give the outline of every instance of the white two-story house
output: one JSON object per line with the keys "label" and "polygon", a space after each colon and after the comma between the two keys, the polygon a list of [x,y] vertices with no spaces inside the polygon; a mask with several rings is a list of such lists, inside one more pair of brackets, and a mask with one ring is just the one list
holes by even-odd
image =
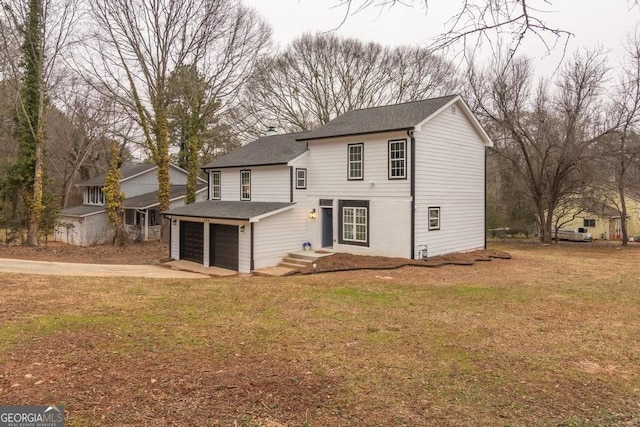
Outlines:
{"label": "white two-story house", "polygon": [[389,106],[350,111],[311,132],[263,137],[203,167],[208,176],[208,200],[164,212],[171,220],[170,257],[246,272],[276,264],[290,252],[301,250],[306,241],[313,249],[326,248],[337,252],[410,258],[415,258],[485,248],[485,150],[493,144],[461,97],[455,95]]}
{"label": "white two-story house", "polygon": [[[134,163],[124,163],[120,169],[122,177],[120,182],[121,190],[125,196],[124,226],[129,235],[134,239],[144,241],[160,239],[161,216],[159,210],[157,165]],[[83,190],[83,204],[62,209],[54,231],[54,240],[76,245],[85,246],[106,243],[114,239],[114,230],[107,218],[106,200],[103,191],[106,179],[106,174],[93,178],[76,185]],[[183,206],[186,195],[187,171],[170,164],[170,199],[171,207]],[[206,181],[199,179],[196,200],[206,199]]]}

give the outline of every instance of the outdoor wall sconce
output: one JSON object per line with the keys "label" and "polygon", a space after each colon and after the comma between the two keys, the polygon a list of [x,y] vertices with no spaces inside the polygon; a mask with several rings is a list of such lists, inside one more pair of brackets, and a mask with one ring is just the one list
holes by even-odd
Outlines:
{"label": "outdoor wall sconce", "polygon": [[317,220],[317,213],[315,207],[309,214],[309,219],[315,220],[316,218]]}
{"label": "outdoor wall sconce", "polygon": [[245,231],[245,226],[243,225],[241,226],[240,227],[240,232],[244,233],[243,232]]}

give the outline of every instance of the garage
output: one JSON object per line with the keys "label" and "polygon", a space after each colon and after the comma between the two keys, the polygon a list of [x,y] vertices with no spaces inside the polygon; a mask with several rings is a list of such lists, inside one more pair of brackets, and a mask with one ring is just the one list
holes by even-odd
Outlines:
{"label": "garage", "polygon": [[202,264],[204,259],[203,255],[204,251],[204,223],[195,222],[181,221],[180,224],[180,259],[196,262]]}
{"label": "garage", "polygon": [[239,247],[239,243],[238,226],[218,224],[210,224],[210,264],[208,265],[238,271]]}

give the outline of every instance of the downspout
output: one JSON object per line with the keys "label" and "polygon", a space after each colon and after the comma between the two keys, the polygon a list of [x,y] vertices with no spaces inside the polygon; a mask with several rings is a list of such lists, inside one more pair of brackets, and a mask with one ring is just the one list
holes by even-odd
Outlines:
{"label": "downspout", "polygon": [[410,168],[411,172],[410,188],[411,204],[411,236],[410,241],[411,247],[410,249],[411,259],[415,259],[415,234],[416,202],[415,198],[416,190],[416,181],[415,176],[416,168],[415,161],[416,157],[415,152],[415,148],[416,144],[413,130],[408,130],[407,134],[410,138],[410,160],[411,164]]}
{"label": "downspout", "polygon": [[294,196],[293,184],[294,180],[294,173],[293,166],[291,166],[289,167],[290,175],[290,202],[293,202]]}
{"label": "downspout", "polygon": [[490,148],[486,146],[484,153],[484,249],[487,250],[487,214],[488,216],[487,209],[488,209],[487,204],[487,171],[488,157],[487,153]]}

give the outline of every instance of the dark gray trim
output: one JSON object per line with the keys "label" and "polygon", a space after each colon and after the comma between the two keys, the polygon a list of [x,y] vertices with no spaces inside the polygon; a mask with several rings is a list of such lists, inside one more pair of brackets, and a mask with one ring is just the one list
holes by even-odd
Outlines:
{"label": "dark gray trim", "polygon": [[[240,200],[243,201],[251,201],[252,188],[251,187],[251,169],[241,169],[240,172]],[[249,174],[249,198],[247,199],[243,198],[242,186],[243,186],[242,180],[242,176],[243,172],[248,172]]]}
{"label": "dark gray trim", "polygon": [[294,189],[294,185],[293,181],[294,177],[294,173],[293,169],[294,169],[291,165],[289,168],[290,180],[289,184],[290,188],[290,192],[289,190],[290,196],[290,202],[293,202],[294,198],[294,193],[293,195]]}
{"label": "dark gray trim", "polygon": [[319,202],[319,206],[324,207],[333,207],[333,199],[320,199]]}
{"label": "dark gray trim", "polygon": [[[339,210],[338,215],[338,243],[348,245],[370,247],[370,204],[368,200],[338,200],[338,207]],[[348,240],[344,240],[343,235],[343,207],[358,207],[367,209],[366,226],[367,224],[366,242],[359,242]]]}
{"label": "dark gray trim", "polygon": [[350,136],[358,136],[365,135],[378,134],[392,132],[404,131],[415,130],[415,125],[410,127],[406,127],[389,129],[365,132],[347,133],[331,135],[314,137],[308,138],[300,138],[296,141],[308,141],[326,139],[341,137]]}
{"label": "dark gray trim", "polygon": [[[387,152],[388,158],[387,164],[388,170],[388,180],[406,180],[408,175],[407,170],[407,149],[408,147],[406,138],[404,139],[396,139],[388,140],[388,148]],[[392,169],[391,166],[391,144],[399,142],[404,142],[404,176],[397,177],[393,177],[391,174]]]}
{"label": "dark gray trim", "polygon": [[247,164],[232,166],[225,166],[205,167],[201,167],[201,168],[204,172],[208,172],[210,170],[228,169],[237,168],[247,168],[251,167],[268,166],[282,165],[286,165],[289,163],[285,162],[280,162],[276,163],[253,164]]}
{"label": "dark gray trim", "polygon": [[416,143],[413,131],[411,130],[406,132],[410,139],[410,160],[411,164],[409,165],[411,173],[410,189],[411,203],[411,210],[410,217],[411,225],[410,223],[411,235],[410,242],[411,246],[410,251],[411,259],[415,259],[415,249],[416,245],[415,243],[416,221],[416,176],[415,178],[416,170]]}
{"label": "dark gray trim", "polygon": [[[353,143],[347,145],[347,181],[360,181],[364,180],[364,143],[363,142],[359,143]],[[350,165],[350,149],[355,146],[361,146],[361,176],[358,178],[352,178],[350,172],[351,172]]]}

